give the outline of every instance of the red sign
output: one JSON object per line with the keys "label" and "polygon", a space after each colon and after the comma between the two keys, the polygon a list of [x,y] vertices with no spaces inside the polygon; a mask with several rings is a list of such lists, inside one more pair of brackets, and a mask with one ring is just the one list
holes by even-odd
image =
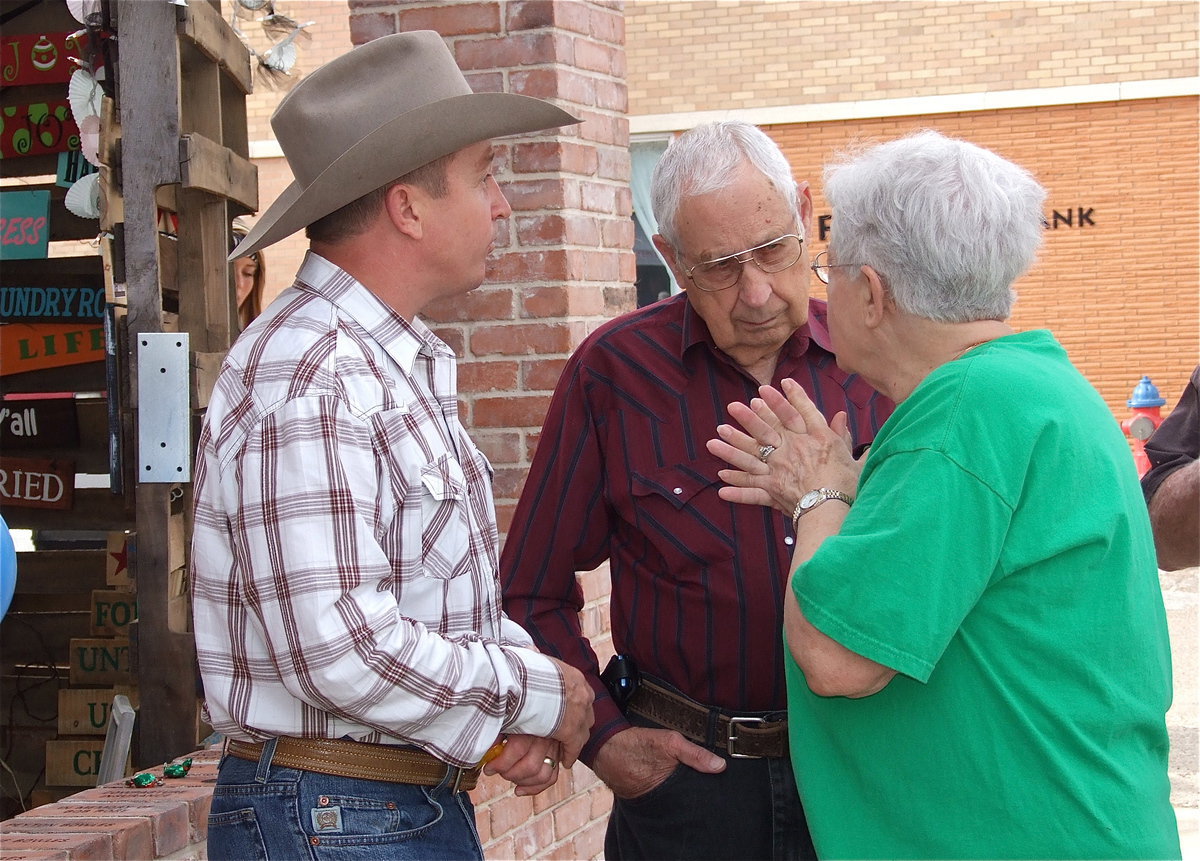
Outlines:
{"label": "red sign", "polygon": [[7,323],[0,325],[0,376],[41,369],[105,360],[105,338],[103,325]]}
{"label": "red sign", "polygon": [[68,99],[61,100],[0,107],[0,159],[76,150],[80,149],[80,132],[71,112]]}
{"label": "red sign", "polygon": [[74,480],[74,462],[40,459],[0,457],[0,503],[14,507],[60,509],[71,509],[73,502]]}
{"label": "red sign", "polygon": [[83,46],[87,39],[86,33],[80,33],[77,39],[71,32],[13,35],[0,39],[0,85],[5,86],[56,83],[67,83],[77,67],[68,57],[80,58],[84,55]]}

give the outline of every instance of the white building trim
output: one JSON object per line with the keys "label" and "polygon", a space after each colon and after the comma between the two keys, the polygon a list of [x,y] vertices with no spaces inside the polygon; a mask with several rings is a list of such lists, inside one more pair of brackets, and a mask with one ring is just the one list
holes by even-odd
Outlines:
{"label": "white building trim", "polygon": [[646,115],[629,117],[631,135],[644,135],[683,130],[711,121],[736,119],[762,126],[1008,109],[1185,96],[1200,94],[1200,77],[1191,77],[1046,88],[1041,88],[888,99]]}
{"label": "white building trim", "polygon": [[[709,121],[740,119],[760,126],[1008,109],[1185,96],[1200,94],[1199,77],[1121,82],[1102,84],[859,101],[630,116],[630,134],[643,138],[688,129]],[[275,139],[250,141],[249,154],[251,159],[281,158],[284,154]]]}

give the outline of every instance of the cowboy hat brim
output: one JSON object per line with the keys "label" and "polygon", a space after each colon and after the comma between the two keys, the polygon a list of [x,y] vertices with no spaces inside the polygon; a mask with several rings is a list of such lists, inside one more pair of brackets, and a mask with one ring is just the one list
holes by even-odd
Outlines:
{"label": "cowboy hat brim", "polygon": [[306,187],[295,181],[276,199],[227,258],[231,261],[251,254],[286,237],[347,204],[428,163],[476,143],[498,137],[540,131],[581,122],[576,117],[540,99],[508,93],[472,93],[439,100],[410,110],[376,128],[340,155]]}

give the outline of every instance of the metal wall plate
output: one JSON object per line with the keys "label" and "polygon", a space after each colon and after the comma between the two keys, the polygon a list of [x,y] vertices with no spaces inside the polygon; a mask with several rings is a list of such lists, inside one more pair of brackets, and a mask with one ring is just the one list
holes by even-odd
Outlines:
{"label": "metal wall plate", "polygon": [[144,333],[136,336],[138,379],[138,436],[139,458],[138,481],[145,483],[163,483],[186,482],[191,480],[189,349],[188,333]]}

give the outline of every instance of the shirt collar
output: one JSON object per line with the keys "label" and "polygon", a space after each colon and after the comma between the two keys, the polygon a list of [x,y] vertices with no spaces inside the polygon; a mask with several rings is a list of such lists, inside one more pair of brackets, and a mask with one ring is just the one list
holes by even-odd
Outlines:
{"label": "shirt collar", "polygon": [[410,322],[395,312],[359,281],[339,267],[309,249],[297,275],[297,283],[326,299],[369,334],[402,369],[411,374],[417,355],[422,354],[438,359],[454,358],[454,352],[431,331],[423,321],[416,317]]}
{"label": "shirt collar", "polygon": [[[808,320],[785,343],[781,349],[782,353],[798,358],[807,352],[811,343],[832,355],[833,351],[826,321],[826,305],[822,300],[809,298]],[[681,357],[696,345],[705,344],[710,350],[723,355],[727,355],[715,344],[705,321],[694,309],[684,293],[678,297],[683,304],[683,335],[681,345]]]}

